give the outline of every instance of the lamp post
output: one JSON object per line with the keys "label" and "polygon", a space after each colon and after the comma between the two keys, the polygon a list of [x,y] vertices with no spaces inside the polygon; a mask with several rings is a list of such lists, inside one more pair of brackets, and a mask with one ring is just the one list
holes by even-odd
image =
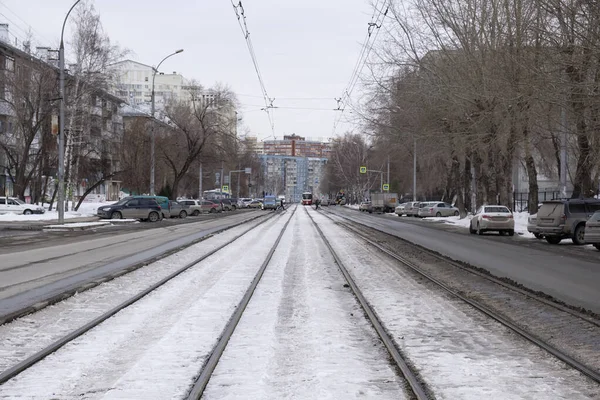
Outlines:
{"label": "lamp post", "polygon": [[71,7],[66,15],[62,26],[59,53],[59,95],[60,99],[59,114],[59,135],[58,158],[58,224],[64,224],[64,202],[65,198],[64,187],[64,144],[65,140],[64,133],[65,106],[64,83],[65,78],[64,74],[65,66],[64,41],[64,31],[67,20],[74,7],[82,0],[77,0]]}
{"label": "lamp post", "polygon": [[[150,194],[153,195],[155,194],[155,140],[154,121],[152,121],[151,134],[151,160],[150,183]],[[163,58],[159,63],[156,68],[153,69],[152,85],[151,94],[151,116],[154,120],[155,108],[155,77],[159,67],[164,61],[170,57],[180,53],[184,51],[183,49],[179,49]]]}

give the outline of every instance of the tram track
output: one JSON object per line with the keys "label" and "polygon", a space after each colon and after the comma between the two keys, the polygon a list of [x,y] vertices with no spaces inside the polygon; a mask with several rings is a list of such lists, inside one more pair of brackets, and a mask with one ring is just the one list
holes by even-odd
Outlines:
{"label": "tram track", "polygon": [[[196,266],[208,258],[228,247],[239,239],[247,235],[275,217],[281,215],[281,213],[273,213],[261,221],[237,235],[226,243],[221,245],[197,258],[138,293],[134,296],[107,311],[48,345],[14,365],[1,372],[0,373],[0,386],[33,366],[48,356],[101,324],[105,321],[110,318],[139,301],[190,269]],[[224,231],[233,228],[233,226],[221,230]],[[237,227],[242,224],[236,224]]]}
{"label": "tram track", "polygon": [[[392,236],[387,233],[370,226],[338,214],[330,212],[322,212],[321,214],[340,226],[345,228],[369,245],[393,259],[404,267],[408,268],[428,281],[492,319],[496,321],[563,362],[591,379],[596,383],[600,383],[600,373],[597,369],[579,361],[570,355],[537,336],[534,332],[531,332],[515,323],[501,313],[476,300],[473,295],[467,295],[436,278],[422,268],[416,263],[369,238],[365,233],[355,227],[356,225],[378,232],[385,236]],[[396,237],[392,237],[415,247],[440,261],[493,283],[518,294],[538,301],[540,305],[551,307],[596,327],[600,325],[594,318],[520,288],[511,285],[494,277],[461,265],[454,261],[429,250]]]}
{"label": "tram track", "polygon": [[321,229],[311,215],[305,210],[310,218],[314,226],[333,257],[337,265],[351,289],[354,295],[360,304],[370,322],[388,351],[391,358],[404,377],[411,389],[416,400],[428,400],[430,397],[429,392],[418,375],[405,359],[397,347],[394,341],[388,333],[377,315],[364,296],[342,261]]}
{"label": "tram track", "polygon": [[[76,294],[90,289],[121,276],[132,272],[144,266],[158,261],[173,254],[195,245],[218,234],[265,217],[265,215],[258,215],[239,222],[215,230],[210,233],[183,245],[164,251],[149,258],[138,261],[117,270],[104,273],[99,276],[69,285],[62,290],[54,290],[47,296],[35,299],[35,301],[0,315],[0,326],[32,313],[39,311],[49,306],[64,300]],[[71,274],[86,273],[91,269],[85,266],[80,268],[71,270]],[[95,248],[79,252],[66,255],[70,257],[78,254],[82,255],[96,249]],[[6,272],[15,269],[20,269],[32,266],[28,264],[4,270],[1,272]],[[5,287],[5,289],[15,286],[20,286],[30,281],[24,281],[17,284]],[[102,270],[103,266],[94,266],[93,269]],[[55,274],[46,275],[45,278],[61,275]],[[12,297],[8,297],[0,301],[9,301]],[[117,260],[108,264],[112,265],[121,261]],[[51,258],[58,260],[65,256]],[[263,222],[271,217],[267,215]]]}

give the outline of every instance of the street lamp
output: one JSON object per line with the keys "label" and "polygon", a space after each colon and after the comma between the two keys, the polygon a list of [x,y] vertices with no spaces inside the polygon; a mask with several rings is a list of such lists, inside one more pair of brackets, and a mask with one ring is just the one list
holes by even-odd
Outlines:
{"label": "street lamp", "polygon": [[65,140],[64,133],[65,106],[64,91],[64,82],[65,78],[64,73],[65,65],[64,42],[64,31],[67,20],[71,12],[74,8],[81,0],[77,0],[70,8],[63,22],[61,33],[59,52],[59,95],[60,99],[59,114],[59,136],[58,159],[58,224],[64,224],[64,203],[65,199],[64,186],[64,144]]}
{"label": "street lamp", "polygon": [[[153,120],[151,130],[151,160],[150,183],[150,194],[153,195],[155,194],[155,141],[154,122]],[[152,85],[151,96],[151,113],[152,119],[154,119],[155,107],[155,77],[159,67],[164,61],[170,57],[183,52],[183,49],[179,49],[172,53],[167,56],[160,61],[156,68],[153,69]]]}

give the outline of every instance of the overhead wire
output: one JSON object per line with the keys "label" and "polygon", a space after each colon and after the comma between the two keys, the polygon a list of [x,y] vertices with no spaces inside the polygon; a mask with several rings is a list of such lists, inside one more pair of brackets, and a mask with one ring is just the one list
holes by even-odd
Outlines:
{"label": "overhead wire", "polygon": [[273,136],[275,136],[274,117],[272,111],[274,98],[269,97],[259,66],[254,48],[251,40],[244,8],[240,0],[237,5],[231,0],[231,3],[233,7],[241,30],[244,36],[249,53],[251,57],[254,68],[258,78],[265,105],[264,111],[266,112]]}
{"label": "overhead wire", "polygon": [[[10,8],[6,5],[4,1],[0,1],[0,5],[3,7],[11,14],[19,20],[30,30],[32,35],[40,44],[44,44],[48,45],[53,42],[36,30],[15,12]],[[9,21],[20,30],[26,34],[26,37],[30,33],[21,28],[21,26],[9,18],[5,14],[1,13],[1,15]]]}
{"label": "overhead wire", "polygon": [[[339,114],[335,117],[332,132],[332,137],[335,136],[336,130],[343,116],[346,107],[350,99],[352,93],[356,85],[376,40],[381,27],[389,9],[389,0],[383,0],[382,7],[378,8],[379,0],[378,0],[374,7],[374,11],[371,20],[368,24],[367,31],[364,42],[349,80],[340,98],[336,98]],[[385,6],[385,12],[383,10]]]}

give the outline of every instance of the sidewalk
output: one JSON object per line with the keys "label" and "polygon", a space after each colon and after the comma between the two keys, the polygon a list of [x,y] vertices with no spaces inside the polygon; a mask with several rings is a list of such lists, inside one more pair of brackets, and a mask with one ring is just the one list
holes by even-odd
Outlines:
{"label": "sidewalk", "polygon": [[[58,219],[51,219],[49,220],[43,220],[21,221],[4,221],[0,222],[0,230],[42,230],[45,226],[58,224]],[[100,221],[100,217],[91,216],[86,217],[81,217],[69,218],[64,221],[68,224],[74,223],[78,223],[95,222]]]}

